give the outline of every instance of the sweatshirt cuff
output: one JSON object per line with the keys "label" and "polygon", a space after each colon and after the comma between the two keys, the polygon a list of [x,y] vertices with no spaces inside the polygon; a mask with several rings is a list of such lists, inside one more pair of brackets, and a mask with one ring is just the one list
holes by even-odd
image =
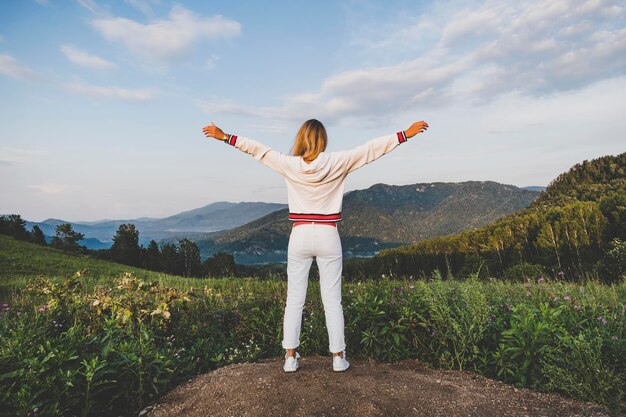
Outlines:
{"label": "sweatshirt cuff", "polygon": [[407,139],[406,135],[404,131],[401,131],[396,133],[398,140],[399,143],[402,143],[407,141]]}
{"label": "sweatshirt cuff", "polygon": [[230,137],[225,140],[226,143],[232,146],[235,146],[238,136],[234,135],[230,135]]}

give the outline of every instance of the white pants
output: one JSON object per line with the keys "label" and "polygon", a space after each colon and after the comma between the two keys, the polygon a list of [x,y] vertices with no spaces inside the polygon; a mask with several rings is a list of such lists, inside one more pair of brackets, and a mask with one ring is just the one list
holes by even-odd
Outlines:
{"label": "white pants", "polygon": [[309,272],[314,256],[319,269],[321,298],[324,306],[326,323],[329,339],[329,350],[334,353],[343,351],[346,347],[344,336],[344,318],[341,300],[342,262],[342,246],[337,227],[325,224],[314,223],[292,226],[288,247],[288,261],[287,266],[288,282],[287,297],[284,318],[282,348],[287,349],[296,349],[299,345],[302,320],[302,312],[305,303]]}

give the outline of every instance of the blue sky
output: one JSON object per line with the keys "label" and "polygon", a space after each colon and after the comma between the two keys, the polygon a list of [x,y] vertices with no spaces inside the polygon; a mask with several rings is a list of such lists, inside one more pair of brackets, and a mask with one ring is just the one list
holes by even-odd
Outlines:
{"label": "blue sky", "polygon": [[255,139],[288,154],[298,127],[307,119],[319,118],[330,133],[327,151],[349,149],[378,136],[406,129],[413,121],[426,120],[431,128],[375,162],[350,174],[345,191],[366,188],[377,183],[401,185],[422,182],[495,181],[518,186],[545,185],[578,162],[626,151],[626,8],[621,1],[440,1],[436,2],[390,1],[244,2],[137,0],[115,1],[79,0],[21,0],[0,3],[0,213],[17,213],[34,222],[53,217],[76,221],[110,218],[163,217],[218,201],[248,201],[287,202],[284,179],[242,152],[202,135],[201,128],[213,121],[227,132]]}

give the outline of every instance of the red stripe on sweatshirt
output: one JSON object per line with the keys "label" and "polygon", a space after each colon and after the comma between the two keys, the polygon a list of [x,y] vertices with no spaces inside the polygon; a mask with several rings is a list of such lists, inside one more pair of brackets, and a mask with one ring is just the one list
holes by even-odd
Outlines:
{"label": "red stripe on sweatshirt", "polygon": [[292,220],[341,220],[341,213],[329,214],[318,214],[296,213],[289,213],[289,219]]}

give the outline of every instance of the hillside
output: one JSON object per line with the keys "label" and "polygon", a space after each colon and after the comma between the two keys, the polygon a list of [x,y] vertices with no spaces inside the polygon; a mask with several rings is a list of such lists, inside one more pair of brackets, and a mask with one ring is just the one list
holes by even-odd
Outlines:
{"label": "hillside", "polygon": [[618,155],[609,155],[591,160],[586,160],[575,165],[566,172],[561,174],[551,182],[539,198],[530,205],[529,209],[539,209],[549,207],[559,207],[575,201],[599,201],[606,195],[626,190],[626,152]]}
{"label": "hillside", "polygon": [[621,246],[626,239],[626,152],[616,156],[610,155],[577,164],[551,182],[544,192],[526,208],[515,212],[477,230],[468,230],[459,234],[441,237],[382,251],[367,265],[359,266],[363,271],[384,270],[428,272],[437,269],[453,275],[462,271],[468,272],[484,264],[483,272],[498,275],[518,264],[529,263],[540,265],[563,277],[604,274],[602,280],[609,281],[619,279],[622,274],[626,273],[620,265],[624,262]]}
{"label": "hillside", "polygon": [[43,275],[47,277],[69,277],[77,271],[87,269],[88,276],[96,280],[102,278],[110,279],[119,276],[128,271],[141,278],[159,280],[168,275],[94,258],[86,255],[66,253],[53,248],[17,240],[9,236],[0,234],[0,298],[16,286],[20,287],[27,283],[34,277],[38,275]]}
{"label": "hillside", "polygon": [[[527,206],[540,195],[536,192],[490,181],[468,181],[459,183],[421,183],[399,186],[383,184],[376,184],[367,189],[349,192],[344,197],[342,212],[344,219],[338,224],[345,258],[374,256],[380,249],[396,247],[404,244],[417,242],[436,236],[442,236],[480,227]],[[237,263],[286,262],[286,251],[292,223],[287,219],[288,209],[274,212],[242,226],[229,230],[207,234],[202,237],[191,237],[199,247],[203,258],[221,251],[234,253]]]}

